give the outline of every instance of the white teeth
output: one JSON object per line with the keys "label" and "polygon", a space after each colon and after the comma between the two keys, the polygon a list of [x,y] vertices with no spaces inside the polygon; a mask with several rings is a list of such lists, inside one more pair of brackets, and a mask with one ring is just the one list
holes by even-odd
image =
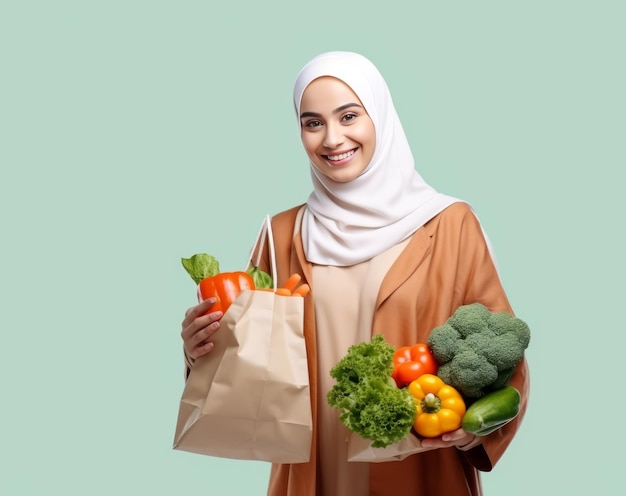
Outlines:
{"label": "white teeth", "polygon": [[339,155],[329,155],[327,156],[328,160],[335,161],[337,161],[345,159],[354,154],[355,150],[352,150],[347,152]]}

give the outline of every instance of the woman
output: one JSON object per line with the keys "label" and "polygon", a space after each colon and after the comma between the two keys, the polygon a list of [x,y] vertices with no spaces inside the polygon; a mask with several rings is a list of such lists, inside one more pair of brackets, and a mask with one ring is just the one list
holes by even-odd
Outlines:
{"label": "woman", "polygon": [[[451,496],[482,494],[479,472],[491,470],[510,443],[524,417],[529,389],[527,361],[520,362],[511,381],[522,393],[522,409],[516,419],[489,436],[477,438],[460,429],[437,439],[423,440],[422,445],[431,449],[396,462],[366,463],[346,462],[348,431],[338,420],[338,412],[327,405],[326,395],[334,383],[328,373],[352,344],[369,340],[374,333],[381,333],[395,346],[425,342],[431,329],[445,322],[459,306],[480,301],[492,311],[512,312],[480,224],[467,203],[434,191],[415,170],[413,158],[386,84],[376,67],[363,56],[347,52],[329,52],[314,58],[299,73],[294,88],[294,102],[301,130],[302,143],[309,158],[314,190],[306,203],[274,216],[272,224],[276,240],[279,284],[296,271],[313,288],[305,300],[305,329],[314,421],[311,457],[309,463],[272,466],[268,492],[269,496],[424,495],[445,494]],[[206,301],[188,310],[182,325],[185,354],[191,360],[211,352],[211,337],[219,328],[219,311],[202,316],[213,302]]]}

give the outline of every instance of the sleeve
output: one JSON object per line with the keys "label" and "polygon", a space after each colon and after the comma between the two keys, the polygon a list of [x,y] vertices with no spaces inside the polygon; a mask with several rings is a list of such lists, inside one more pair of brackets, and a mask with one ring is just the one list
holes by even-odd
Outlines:
{"label": "sleeve", "polygon": [[184,377],[185,381],[188,379],[191,369],[195,360],[190,357],[187,353],[185,349],[183,347],[184,365],[185,365],[184,372]]}
{"label": "sleeve", "polygon": [[[488,240],[485,236],[479,221],[471,209],[467,208],[466,212],[462,217],[461,228],[457,235],[459,239],[457,249],[457,273],[456,290],[462,292],[461,301],[465,304],[480,302],[493,312],[504,311],[514,314],[503,287]],[[519,413],[515,419],[491,434],[480,438],[478,446],[472,447],[468,446],[463,452],[472,465],[482,471],[491,471],[510,444],[522,423],[527,408],[530,387],[528,363],[525,358],[517,365],[509,384],[519,389],[522,399]]]}

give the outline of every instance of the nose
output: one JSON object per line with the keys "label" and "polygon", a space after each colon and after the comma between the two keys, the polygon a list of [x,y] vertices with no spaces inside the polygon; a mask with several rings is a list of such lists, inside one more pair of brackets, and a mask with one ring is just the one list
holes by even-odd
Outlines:
{"label": "nose", "polygon": [[338,147],[343,143],[344,139],[343,134],[339,126],[328,124],[326,127],[324,136],[323,145],[326,148],[332,149]]}

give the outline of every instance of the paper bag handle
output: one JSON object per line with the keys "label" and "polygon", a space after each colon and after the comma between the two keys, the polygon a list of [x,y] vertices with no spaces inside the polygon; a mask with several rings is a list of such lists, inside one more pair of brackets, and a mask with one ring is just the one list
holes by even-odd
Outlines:
{"label": "paper bag handle", "polygon": [[272,274],[271,274],[273,282],[274,290],[276,290],[277,286],[276,257],[275,250],[272,227],[271,226],[271,217],[267,214],[260,228],[255,242],[250,252],[248,259],[248,263],[252,262],[253,253],[256,249],[257,253],[256,262],[253,262],[254,267],[258,267],[265,243],[266,234],[269,241],[270,262]]}

